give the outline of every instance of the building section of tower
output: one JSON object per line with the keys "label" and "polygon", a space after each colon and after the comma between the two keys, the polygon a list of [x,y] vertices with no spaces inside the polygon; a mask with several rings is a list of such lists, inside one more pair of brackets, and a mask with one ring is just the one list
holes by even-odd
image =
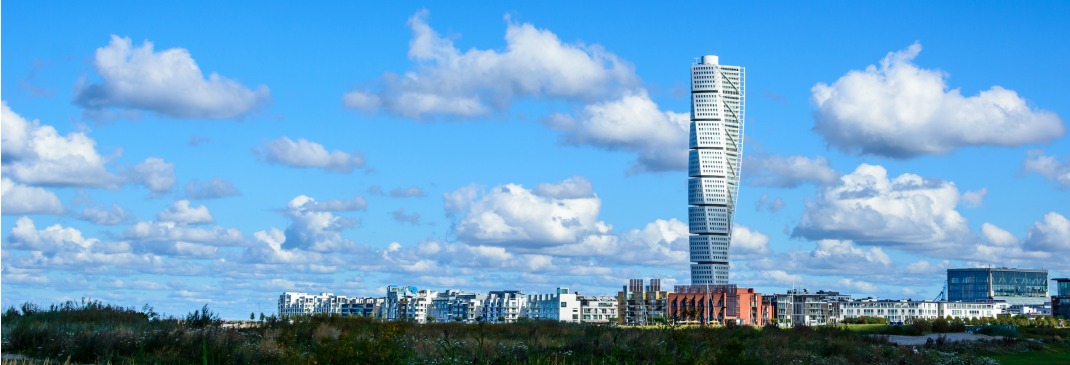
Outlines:
{"label": "building section of tower", "polygon": [[691,66],[691,77],[692,93],[689,152],[688,190],[691,274],[691,285],[728,285],[729,273],[728,251],[731,239],[733,218],[739,189],[743,142],[745,82],[743,67],[720,65],[717,56],[707,55]]}

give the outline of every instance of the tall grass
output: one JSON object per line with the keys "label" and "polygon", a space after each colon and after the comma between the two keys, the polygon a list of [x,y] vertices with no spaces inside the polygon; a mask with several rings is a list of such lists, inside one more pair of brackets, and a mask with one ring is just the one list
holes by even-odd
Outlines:
{"label": "tall grass", "polygon": [[305,363],[328,364],[769,364],[792,363],[836,364],[918,364],[941,363],[948,353],[966,363],[986,363],[976,346],[984,346],[984,354],[1021,350],[1019,341],[984,344],[933,344],[916,354],[911,349],[890,344],[884,339],[833,327],[760,328],[744,327],[674,327],[630,328],[584,325],[545,321],[523,321],[511,324],[486,324],[385,322],[367,318],[332,316],[297,317],[284,320],[270,319],[252,327],[229,328],[207,306],[182,318],[161,318],[148,309],[140,311],[93,302],[71,303],[45,309],[31,306],[5,311],[2,318],[4,352],[21,354],[36,359],[69,359],[72,363],[153,364],[282,364]]}

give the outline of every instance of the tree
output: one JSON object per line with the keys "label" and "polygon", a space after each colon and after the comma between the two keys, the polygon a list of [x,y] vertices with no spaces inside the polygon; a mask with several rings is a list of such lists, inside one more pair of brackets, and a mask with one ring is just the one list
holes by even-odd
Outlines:
{"label": "tree", "polygon": [[254,321],[256,317],[255,316],[255,312],[251,312],[250,315],[250,321]]}
{"label": "tree", "polygon": [[435,322],[436,318],[435,316],[429,315],[426,318],[428,323],[429,322]]}
{"label": "tree", "polygon": [[260,322],[264,322],[265,320],[265,315],[262,311],[260,314]]}

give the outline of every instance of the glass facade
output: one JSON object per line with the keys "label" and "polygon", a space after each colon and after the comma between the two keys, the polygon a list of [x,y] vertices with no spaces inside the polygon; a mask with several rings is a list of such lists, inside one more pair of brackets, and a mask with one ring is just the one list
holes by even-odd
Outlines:
{"label": "glass facade", "polygon": [[969,301],[1004,300],[1013,305],[1018,304],[1037,305],[1042,304],[1047,300],[1048,287],[1047,270],[1034,270],[995,268],[979,268],[977,269],[949,269],[947,273],[948,301]]}
{"label": "glass facade", "polygon": [[1070,297],[1070,279],[1053,279],[1057,281],[1057,295],[1061,297]]}

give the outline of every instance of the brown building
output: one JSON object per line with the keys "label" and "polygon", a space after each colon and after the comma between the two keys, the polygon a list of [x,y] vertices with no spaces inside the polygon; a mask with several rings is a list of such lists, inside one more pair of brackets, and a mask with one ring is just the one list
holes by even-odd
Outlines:
{"label": "brown building", "polygon": [[730,322],[742,325],[763,326],[768,323],[772,312],[763,301],[761,293],[756,293],[753,288],[739,288],[733,284],[727,285],[689,285],[675,286],[673,292],[668,293],[668,313],[670,320],[680,324],[707,324],[724,325]]}

